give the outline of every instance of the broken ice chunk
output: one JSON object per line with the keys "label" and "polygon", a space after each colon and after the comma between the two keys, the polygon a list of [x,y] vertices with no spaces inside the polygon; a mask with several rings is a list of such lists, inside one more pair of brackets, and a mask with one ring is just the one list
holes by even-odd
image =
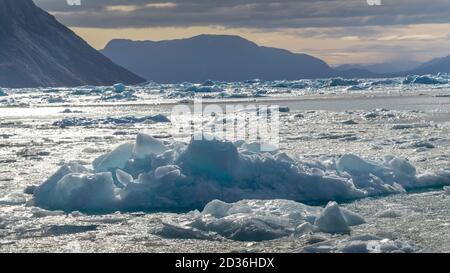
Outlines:
{"label": "broken ice chunk", "polygon": [[382,211],[378,213],[375,215],[376,217],[385,218],[397,218],[402,216],[402,215],[401,211],[391,209],[387,209],[389,210]]}
{"label": "broken ice chunk", "polygon": [[296,228],[294,233],[297,235],[310,234],[314,233],[315,232],[317,228],[315,226],[308,222],[306,222],[300,225]]}
{"label": "broken ice chunk", "polygon": [[450,185],[450,172],[448,171],[438,171],[436,172],[428,172],[421,174],[420,173],[417,177],[417,183],[416,188],[436,187],[437,186],[446,186]]}
{"label": "broken ice chunk", "polygon": [[444,188],[444,192],[448,195],[450,195],[450,186],[445,186]]}
{"label": "broken ice chunk", "polygon": [[339,171],[343,171],[347,172],[351,174],[366,173],[373,173],[377,172],[381,169],[379,165],[374,164],[355,155],[349,154],[347,154],[343,156],[337,161],[337,168]]}
{"label": "broken ice chunk", "polygon": [[356,121],[352,120],[343,120],[345,121],[341,121],[340,123],[346,125],[357,125],[358,123]]}
{"label": "broken ice chunk", "polygon": [[116,177],[119,182],[123,185],[126,186],[127,184],[132,183],[134,179],[133,178],[131,175],[124,171],[120,169],[117,169],[116,172]]}
{"label": "broken ice chunk", "polygon": [[369,253],[369,250],[367,244],[369,243],[362,241],[351,241],[350,243],[343,247],[341,251],[344,253]]}
{"label": "broken ice chunk", "polygon": [[316,220],[315,225],[319,230],[327,233],[331,233],[348,234],[351,230],[341,210],[336,202],[330,202],[322,212]]}
{"label": "broken ice chunk", "polygon": [[366,223],[366,221],[363,217],[358,214],[344,208],[341,208],[341,212],[344,217],[345,220],[349,226],[354,226],[361,225]]}
{"label": "broken ice chunk", "polygon": [[128,160],[132,157],[133,145],[134,144],[126,143],[119,146],[108,154],[103,155],[93,161],[93,166],[96,173],[105,172],[118,169],[124,169]]}
{"label": "broken ice chunk", "polygon": [[290,112],[290,108],[286,106],[280,106],[279,108],[279,112],[282,113],[286,113]]}
{"label": "broken ice chunk", "polygon": [[114,90],[116,93],[120,93],[124,92],[126,88],[124,84],[120,83],[116,84],[113,86]]}
{"label": "broken ice chunk", "polygon": [[145,158],[150,155],[155,154],[153,155],[158,155],[162,154],[168,150],[168,148],[160,141],[148,135],[140,133],[137,136],[136,142],[133,148],[133,156],[138,159],[142,159]]}
{"label": "broken ice chunk", "polygon": [[35,189],[33,193],[35,201],[37,206],[40,206],[46,204],[48,198],[53,191],[57,184],[62,178],[71,173],[88,173],[87,169],[81,165],[75,162],[71,162],[65,165],[64,165],[53,175],[49,178],[43,183]]}
{"label": "broken ice chunk", "polygon": [[177,177],[181,175],[181,172],[178,166],[171,165],[167,165],[167,166],[160,167],[155,170],[155,177],[156,179],[160,179],[165,177],[168,176],[172,176]]}
{"label": "broken ice chunk", "polygon": [[50,209],[63,208],[66,210],[73,210],[77,209],[86,210],[91,210],[91,208],[96,208],[96,210],[109,209],[115,201],[113,178],[111,173],[88,174],[70,173],[57,182],[57,184],[45,195],[45,199],[40,198],[39,192],[35,193],[35,199],[41,207]]}
{"label": "broken ice chunk", "polygon": [[202,214],[206,215],[210,215],[216,218],[222,218],[228,215],[228,212],[232,206],[232,204],[230,204],[223,202],[219,200],[213,200],[205,206],[204,210],[203,210]]}
{"label": "broken ice chunk", "polygon": [[197,239],[204,240],[211,239],[211,236],[208,236],[208,234],[201,231],[197,229],[187,226],[178,225],[174,223],[164,222],[163,223],[162,222],[163,226],[159,228],[154,231],[154,234],[158,235],[164,238],[175,239]]}
{"label": "broken ice chunk", "polygon": [[24,195],[20,193],[11,193],[1,198],[0,199],[0,205],[12,206],[17,205],[25,204],[26,203],[26,199]]}

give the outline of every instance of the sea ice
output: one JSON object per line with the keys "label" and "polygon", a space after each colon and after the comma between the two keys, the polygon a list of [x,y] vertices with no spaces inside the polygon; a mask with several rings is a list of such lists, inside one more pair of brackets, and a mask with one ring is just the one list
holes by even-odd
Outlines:
{"label": "sea ice", "polygon": [[[205,138],[198,140],[194,139],[187,145],[178,143],[168,146],[156,139],[144,134],[139,134],[135,143],[125,143],[108,153],[99,157],[93,161],[93,172],[74,163],[64,166],[53,176],[36,189],[34,195],[39,207],[63,210],[92,210],[109,208],[111,210],[185,210],[203,207],[215,198],[227,202],[235,202],[246,199],[284,199],[305,202],[318,201],[322,202],[348,200],[385,194],[399,193],[414,189],[450,185],[450,172],[444,171],[417,173],[416,168],[407,160],[387,155],[383,161],[366,160],[350,153],[337,158],[326,157],[310,162],[298,161],[276,150],[261,152],[253,145],[216,139],[209,140]],[[109,181],[109,176],[113,182],[107,187],[73,187],[71,183],[83,185],[90,181]],[[109,197],[94,201],[83,202],[83,195],[93,198],[96,195]],[[346,221],[356,219],[343,211]],[[54,202],[55,196],[58,196],[58,202]]]}
{"label": "sea ice", "polygon": [[428,124],[397,124],[392,127],[393,130],[402,130],[406,129],[421,128],[427,128],[431,126]]}
{"label": "sea ice", "polygon": [[158,115],[139,117],[132,116],[118,117],[109,117],[97,119],[85,118],[84,117],[78,118],[66,118],[62,120],[54,122],[53,125],[61,128],[74,127],[78,127],[91,126],[105,124],[112,124],[116,125],[131,124],[148,122],[161,123],[166,123],[171,121],[165,116],[158,113]]}
{"label": "sea ice", "polygon": [[402,216],[402,215],[401,211],[389,209],[387,210],[386,210],[376,214],[375,216],[382,218],[397,218]]}

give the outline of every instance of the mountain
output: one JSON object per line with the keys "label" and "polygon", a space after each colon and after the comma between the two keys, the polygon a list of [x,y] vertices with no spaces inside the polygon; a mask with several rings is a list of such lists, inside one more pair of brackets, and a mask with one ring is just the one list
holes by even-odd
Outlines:
{"label": "mountain", "polygon": [[[199,35],[192,38],[154,42],[150,41],[111,40],[101,52],[115,62],[125,67],[131,71],[149,80],[161,83],[202,82],[207,80],[232,81],[241,81],[258,78],[265,80],[293,80],[305,78],[325,78],[342,75],[349,72],[337,72],[323,61],[317,58],[304,54],[297,54],[281,49],[260,46],[239,36],[219,35]],[[354,71],[360,73],[371,74],[367,71]]]}
{"label": "mountain", "polygon": [[450,54],[449,56],[441,58],[437,58],[423,64],[417,68],[412,70],[407,73],[409,74],[414,74],[418,75],[431,74],[436,74],[442,72],[446,73],[450,73]]}
{"label": "mountain", "polygon": [[128,84],[135,84],[145,80],[117,65],[90,46],[83,40],[66,27],[58,22],[55,18],[35,5],[32,0],[0,0],[0,86],[21,88],[25,87],[52,86],[106,85],[121,82]]}
{"label": "mountain", "polygon": [[403,60],[394,61],[381,63],[371,64],[348,64],[340,65],[333,68],[339,71],[346,71],[356,69],[363,70],[367,70],[373,73],[380,74],[385,74],[398,73],[411,70],[417,67],[422,63],[414,61]]}

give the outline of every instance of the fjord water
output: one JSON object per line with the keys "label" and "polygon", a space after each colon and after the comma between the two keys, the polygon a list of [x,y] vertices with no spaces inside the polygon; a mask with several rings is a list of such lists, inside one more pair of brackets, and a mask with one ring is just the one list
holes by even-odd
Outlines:
{"label": "fjord water", "polygon": [[[290,231],[291,225],[278,221],[276,231],[267,228],[264,234],[277,235],[273,240],[264,240],[250,244],[237,235],[219,242],[216,237],[204,237],[204,231],[192,223],[204,217],[196,212],[175,214],[167,213],[126,212],[95,214],[72,211],[46,210],[33,205],[32,196],[23,192],[32,192],[31,186],[38,186],[64,164],[74,160],[89,168],[92,161],[123,143],[134,142],[138,133],[146,133],[167,144],[171,143],[170,124],[139,119],[162,114],[169,118],[173,105],[192,97],[193,93],[184,91],[183,86],[150,84],[146,86],[128,86],[124,92],[117,92],[111,87],[92,87],[21,90],[5,89],[6,96],[0,98],[0,125],[1,129],[0,148],[0,239],[1,251],[130,251],[166,252],[177,251],[265,251],[269,249],[281,252],[313,251],[350,251],[356,249],[355,245],[375,245],[375,251],[418,251],[449,252],[449,235],[448,231],[450,202],[442,187],[341,203],[340,207],[358,214],[366,220],[364,224],[352,226],[350,234],[331,235],[322,231],[308,232],[309,226],[296,227],[297,233]],[[203,96],[206,103],[232,104],[270,104],[290,107],[290,112],[281,114],[280,150],[304,162],[338,158],[345,154],[354,154],[366,159],[379,160],[388,155],[405,158],[421,173],[432,171],[449,171],[450,146],[449,89],[447,84],[433,85],[385,85],[373,90],[347,90],[348,86],[308,89],[294,89],[271,83],[240,84],[242,93],[238,97],[234,89],[237,84],[217,83],[216,92],[196,93],[195,96]],[[289,203],[269,201],[263,202],[244,201],[234,209],[249,219],[267,224],[281,215],[290,214]],[[64,127],[57,126],[65,119],[80,121]],[[235,223],[235,213],[225,214],[228,223]],[[248,90],[263,90],[265,96],[255,95]],[[234,96],[223,95],[231,90]],[[272,213],[260,215],[266,210]]]}

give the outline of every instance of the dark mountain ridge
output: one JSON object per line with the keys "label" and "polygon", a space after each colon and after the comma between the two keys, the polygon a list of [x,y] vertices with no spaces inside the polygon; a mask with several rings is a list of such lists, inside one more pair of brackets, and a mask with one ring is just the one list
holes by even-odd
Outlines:
{"label": "dark mountain ridge", "polygon": [[162,41],[135,41],[118,39],[110,41],[101,52],[112,60],[144,78],[161,83],[202,82],[207,80],[230,81],[241,81],[258,78],[265,80],[290,80],[334,77],[338,76],[351,77],[373,77],[377,75],[366,70],[359,69],[347,71],[336,71],[323,61],[310,55],[295,53],[282,49],[260,46],[239,36],[221,35],[199,35],[192,38]]}
{"label": "dark mountain ridge", "polygon": [[115,64],[89,45],[69,29],[60,23],[52,16],[35,5],[32,0],[0,0],[0,86],[18,88],[43,86],[47,87],[56,86],[105,85],[121,82],[128,84],[136,84],[144,81],[143,79]]}

